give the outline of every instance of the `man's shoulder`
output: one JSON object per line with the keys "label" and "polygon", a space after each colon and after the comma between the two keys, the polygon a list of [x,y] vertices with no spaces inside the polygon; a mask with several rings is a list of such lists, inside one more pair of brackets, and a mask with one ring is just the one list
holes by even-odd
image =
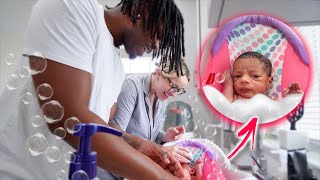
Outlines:
{"label": "man's shoulder", "polygon": [[[33,10],[37,9],[41,9],[42,10],[52,17],[54,17],[51,12],[57,11],[57,9],[60,13],[59,9],[61,10],[62,14],[66,13],[70,13],[73,15],[79,15],[79,17],[73,16],[77,18],[87,17],[89,12],[89,14],[93,14],[98,11],[99,3],[95,0],[38,0],[34,6],[33,5]],[[60,14],[56,14],[57,16],[62,15]],[[68,17],[71,18],[72,16]]]}

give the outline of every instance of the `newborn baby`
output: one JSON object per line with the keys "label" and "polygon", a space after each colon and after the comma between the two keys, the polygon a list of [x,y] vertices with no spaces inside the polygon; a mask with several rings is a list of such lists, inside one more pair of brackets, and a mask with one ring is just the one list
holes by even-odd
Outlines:
{"label": "newborn baby", "polygon": [[[253,97],[258,94],[262,94],[266,95],[267,90],[269,89],[272,84],[273,79],[272,74],[272,63],[268,58],[257,52],[248,51],[242,54],[237,58],[235,60],[233,64],[233,68],[226,70],[225,74],[226,78],[224,82],[223,94],[231,103],[239,99],[249,99]],[[302,93],[299,83],[293,82],[288,87],[283,94],[285,96],[289,94]],[[271,99],[277,100],[276,96]]]}
{"label": "newborn baby", "polygon": [[164,144],[164,146],[168,146],[175,145],[183,146],[188,148],[192,154],[192,160],[187,164],[182,164],[183,169],[185,170],[185,174],[189,175],[188,178],[192,180],[218,180],[216,179],[223,180],[247,180],[256,179],[252,175],[239,171],[231,166],[229,159],[225,156],[221,149],[212,142],[208,140],[200,139],[191,139],[187,140],[180,140]]}

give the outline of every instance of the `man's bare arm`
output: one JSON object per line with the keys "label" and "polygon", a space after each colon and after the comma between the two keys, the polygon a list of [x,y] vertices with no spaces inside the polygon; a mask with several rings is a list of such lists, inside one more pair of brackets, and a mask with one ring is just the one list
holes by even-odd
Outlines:
{"label": "man's bare arm", "polygon": [[[54,91],[54,95],[51,99],[57,100],[64,108],[64,119],[55,124],[48,124],[51,131],[58,127],[63,127],[66,119],[73,116],[77,117],[82,123],[95,123],[104,125],[108,125],[98,116],[89,110],[88,106],[91,93],[91,74],[87,72],[58,63],[54,61],[48,60],[45,72],[33,76],[34,85],[37,87],[43,83],[47,83],[51,85]],[[165,171],[150,159],[139,152],[130,146],[121,138],[108,134],[99,133],[93,136],[92,145],[92,149],[98,153],[98,165],[110,172],[132,179],[174,179],[176,178]],[[75,148],[77,148],[78,140],[75,136],[67,135],[65,141]],[[31,61],[37,59],[37,57],[30,57]],[[46,101],[40,101],[41,106]]]}
{"label": "man's bare arm", "polygon": [[[170,170],[175,176],[179,176],[183,175],[183,173],[181,165],[177,158],[170,152],[170,150],[154,142],[149,140],[145,140],[139,137],[126,132],[115,122],[111,120],[108,124],[109,124],[109,126],[114,128],[117,129],[123,133],[122,138],[135,149],[151,158],[151,159],[159,164],[165,169],[169,169],[171,166]],[[161,162],[160,164],[158,160],[162,161]]]}

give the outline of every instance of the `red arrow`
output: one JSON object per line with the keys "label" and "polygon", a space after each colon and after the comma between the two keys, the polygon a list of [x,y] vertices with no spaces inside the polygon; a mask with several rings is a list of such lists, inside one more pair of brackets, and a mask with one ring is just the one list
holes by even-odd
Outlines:
{"label": "red arrow", "polygon": [[254,149],[254,143],[255,133],[257,126],[257,118],[254,118],[248,122],[242,129],[240,129],[238,133],[238,137],[242,137],[245,133],[246,135],[241,142],[236,148],[228,157],[230,159],[240,150],[247,141],[250,135],[252,134],[252,149]]}

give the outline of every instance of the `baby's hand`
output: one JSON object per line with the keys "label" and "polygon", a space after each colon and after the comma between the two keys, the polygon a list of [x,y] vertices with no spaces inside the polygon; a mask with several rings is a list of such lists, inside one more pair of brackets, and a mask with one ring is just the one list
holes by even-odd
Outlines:
{"label": "baby's hand", "polygon": [[225,81],[222,83],[225,85],[230,85],[231,84],[232,85],[233,84],[233,80],[231,74],[231,69],[230,68],[224,71],[225,78]]}
{"label": "baby's hand", "polygon": [[284,96],[286,96],[290,94],[298,94],[303,93],[303,92],[300,87],[299,83],[294,82],[292,83],[287,87],[289,88],[284,89]]}

